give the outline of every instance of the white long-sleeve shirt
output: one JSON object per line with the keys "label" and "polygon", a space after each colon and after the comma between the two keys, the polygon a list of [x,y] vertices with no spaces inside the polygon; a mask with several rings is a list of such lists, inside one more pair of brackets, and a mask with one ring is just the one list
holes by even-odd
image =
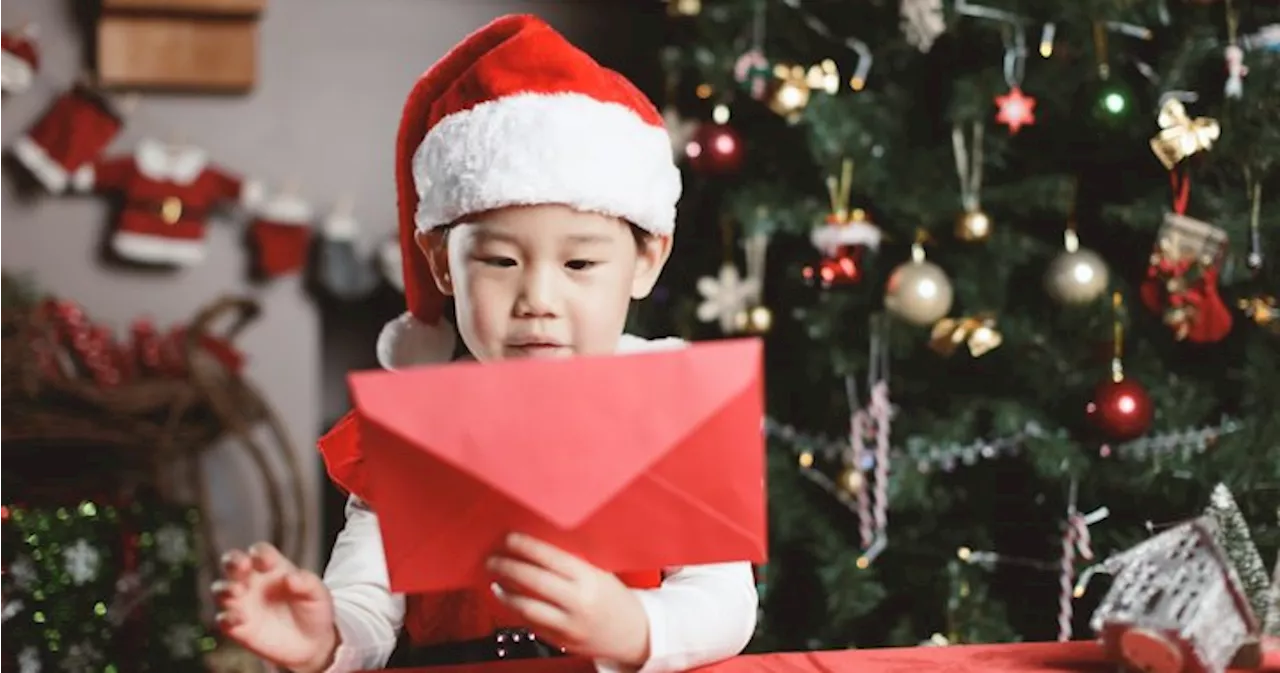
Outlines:
{"label": "white long-sleeve shirt", "polygon": [[[755,629],[758,598],[750,565],[745,562],[671,568],[659,589],[634,590],[644,608],[649,628],[649,659],[638,673],[676,673],[737,655],[746,645]],[[323,578],[332,595],[341,642],[328,673],[343,673],[382,668],[394,650],[405,615],[405,597],[391,592],[376,514],[353,497],[346,506],[347,522],[336,542]],[[601,673],[623,670],[610,662],[601,661],[596,664]]]}
{"label": "white long-sleeve shirt", "polygon": [[[637,673],[676,673],[734,656],[744,650],[756,627],[758,597],[750,564],[743,562],[667,568],[660,588],[635,591],[647,616],[649,635],[649,659]],[[393,652],[405,617],[405,596],[391,592],[377,515],[354,497],[346,506],[346,524],[337,539],[323,578],[332,595],[341,642],[328,673],[340,673],[383,668]],[[624,334],[618,351],[633,352],[680,347],[684,343],[674,339],[647,341]],[[597,661],[597,669],[602,673],[613,673],[624,669],[612,662]]]}

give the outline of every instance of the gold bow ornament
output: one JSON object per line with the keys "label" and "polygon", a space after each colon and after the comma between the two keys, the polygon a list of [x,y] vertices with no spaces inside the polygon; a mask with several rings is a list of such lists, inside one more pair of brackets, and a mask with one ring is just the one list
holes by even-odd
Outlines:
{"label": "gold bow ornament", "polygon": [[1208,151],[1220,135],[1221,129],[1217,120],[1206,117],[1191,118],[1187,113],[1182,102],[1176,99],[1171,98],[1162,105],[1157,121],[1161,129],[1150,141],[1151,149],[1167,170],[1171,170],[1183,160],[1200,151]]}
{"label": "gold bow ornament", "polygon": [[1002,342],[1002,336],[996,327],[995,317],[988,315],[980,315],[971,317],[955,318],[944,318],[935,323],[931,333],[930,348],[944,357],[950,357],[961,344],[965,344],[973,357],[979,357],[1000,346]]}
{"label": "gold bow ornament", "polygon": [[1277,301],[1275,297],[1267,296],[1258,296],[1239,300],[1238,307],[1252,320],[1272,333],[1280,335],[1280,310],[1277,306]]}

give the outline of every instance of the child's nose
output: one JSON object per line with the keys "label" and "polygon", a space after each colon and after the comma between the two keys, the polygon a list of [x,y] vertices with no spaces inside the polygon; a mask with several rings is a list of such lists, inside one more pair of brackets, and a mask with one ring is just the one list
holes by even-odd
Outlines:
{"label": "child's nose", "polygon": [[523,317],[552,317],[556,315],[555,304],[556,291],[554,274],[547,270],[536,268],[531,268],[523,275],[521,290],[516,308],[517,314]]}

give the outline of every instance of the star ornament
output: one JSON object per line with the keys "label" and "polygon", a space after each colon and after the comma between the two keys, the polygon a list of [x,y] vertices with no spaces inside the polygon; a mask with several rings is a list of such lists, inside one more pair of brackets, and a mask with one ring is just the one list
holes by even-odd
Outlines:
{"label": "star ornament", "polygon": [[1016,134],[1022,126],[1027,126],[1035,123],[1034,111],[1036,103],[1036,99],[1024,95],[1020,88],[1014,86],[1007,94],[996,97],[995,102],[999,109],[996,118],[997,122],[1008,126],[1011,134]]}

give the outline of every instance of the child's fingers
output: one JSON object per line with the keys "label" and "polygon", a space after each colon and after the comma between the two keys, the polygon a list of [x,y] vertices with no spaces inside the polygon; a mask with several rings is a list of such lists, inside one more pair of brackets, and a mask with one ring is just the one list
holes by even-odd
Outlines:
{"label": "child's fingers", "polygon": [[504,590],[501,586],[495,583],[490,587],[497,599],[541,633],[544,630],[558,633],[563,632],[568,625],[569,615],[555,606],[540,599]]}
{"label": "child's fingers", "polygon": [[285,586],[288,592],[294,596],[306,600],[318,600],[324,598],[325,588],[321,579],[314,573],[303,570],[297,570],[288,574],[285,578]]}
{"label": "child's fingers", "polygon": [[219,580],[214,582],[211,587],[212,594],[219,608],[225,608],[229,602],[244,595],[246,588],[243,583],[223,580]]}
{"label": "child's fingers", "polygon": [[222,567],[224,575],[229,579],[236,581],[244,581],[249,575],[252,569],[252,565],[248,556],[243,552],[237,549],[229,551],[222,556]]}
{"label": "child's fingers", "polygon": [[511,584],[522,593],[532,594],[548,601],[557,606],[567,608],[575,597],[574,585],[571,581],[556,573],[523,560],[500,556],[489,558],[487,568],[502,580],[504,586]]}
{"label": "child's fingers", "polygon": [[260,572],[269,572],[283,565],[287,564],[287,560],[283,556],[272,544],[259,542],[253,545],[250,549],[250,558],[254,568]]}
{"label": "child's fingers", "polygon": [[216,615],[215,620],[220,629],[228,635],[234,637],[232,632],[244,624],[243,614],[236,610],[223,610]]}

